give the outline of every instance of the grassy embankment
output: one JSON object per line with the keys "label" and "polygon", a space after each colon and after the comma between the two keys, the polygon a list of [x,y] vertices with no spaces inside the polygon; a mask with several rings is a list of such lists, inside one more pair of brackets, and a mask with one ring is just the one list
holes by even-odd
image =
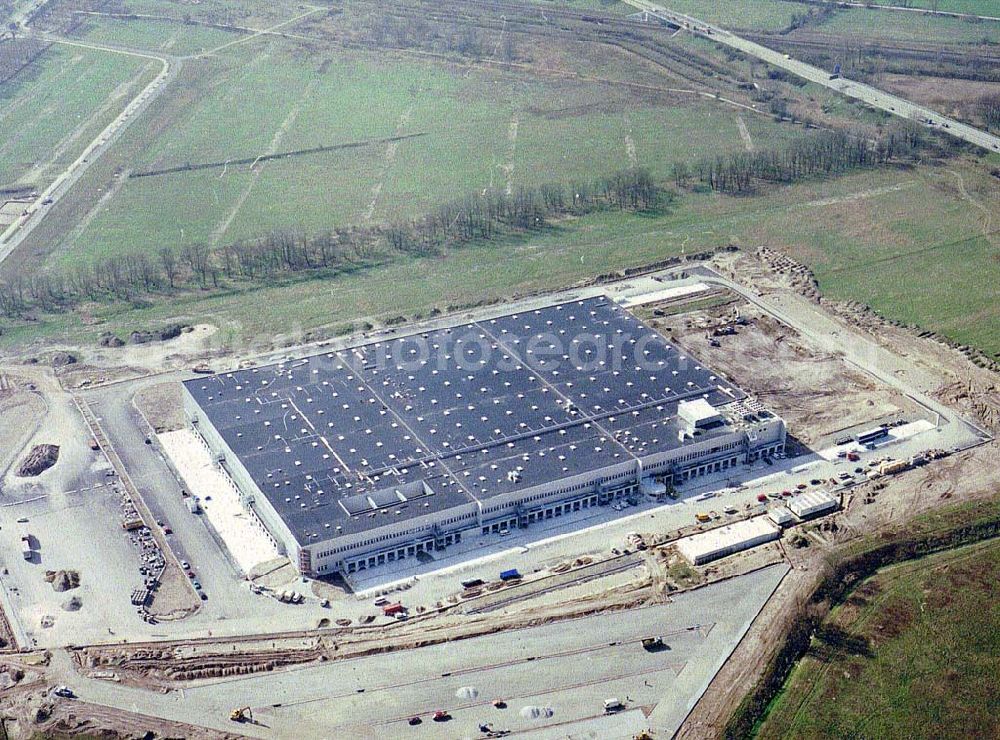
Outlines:
{"label": "grassy embankment", "polygon": [[1000,660],[1000,542],[993,540],[889,567],[860,584],[822,624],[805,657],[799,662],[756,733],[760,737],[996,737],[1000,732],[1000,696],[996,668]]}

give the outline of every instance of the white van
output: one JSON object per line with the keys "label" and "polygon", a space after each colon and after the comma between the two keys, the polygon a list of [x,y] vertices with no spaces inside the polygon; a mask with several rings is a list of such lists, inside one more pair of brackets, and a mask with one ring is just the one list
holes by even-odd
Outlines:
{"label": "white van", "polygon": [[604,701],[604,711],[608,714],[620,711],[625,708],[623,703],[617,698],[609,698]]}

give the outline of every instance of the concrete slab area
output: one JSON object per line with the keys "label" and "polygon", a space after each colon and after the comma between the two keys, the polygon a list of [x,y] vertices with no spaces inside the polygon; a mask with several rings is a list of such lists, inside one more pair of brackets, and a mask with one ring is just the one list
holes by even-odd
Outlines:
{"label": "concrete slab area", "polygon": [[[675,597],[671,603],[573,620],[417,649],[202,685],[179,692],[174,698],[188,709],[190,721],[215,722],[233,707],[251,705],[256,724],[242,729],[266,737],[475,737],[480,723],[536,737],[583,736],[632,737],[639,717],[664,737],[672,735],[787,572],[784,563]],[[603,716],[603,700],[615,696],[626,702],[626,713],[610,721]],[[669,649],[646,652],[639,641],[648,636],[661,636]],[[430,718],[438,710],[447,710],[453,718],[442,724]],[[507,701],[507,709],[495,709],[490,703],[497,698]],[[539,707],[538,719],[529,717],[525,707]],[[423,723],[409,727],[407,719],[420,715]],[[79,691],[88,700],[89,683]]]}

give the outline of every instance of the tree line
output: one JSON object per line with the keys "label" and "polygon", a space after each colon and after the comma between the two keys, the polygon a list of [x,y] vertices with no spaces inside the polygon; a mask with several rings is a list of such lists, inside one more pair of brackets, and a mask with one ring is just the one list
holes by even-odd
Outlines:
{"label": "tree line", "polygon": [[865,134],[839,131],[820,131],[791,141],[776,147],[755,152],[737,152],[704,158],[693,163],[679,162],[673,166],[673,177],[678,187],[690,187],[695,181],[715,191],[736,194],[751,192],[760,182],[789,183],[811,177],[832,175],[854,169],[879,166],[911,155],[922,145],[922,132],[915,124],[905,124],[892,127],[882,134],[874,137]]}
{"label": "tree line", "polygon": [[133,301],[147,296],[199,289],[212,289],[266,281],[309,271],[332,276],[408,255],[430,255],[474,242],[486,241],[549,227],[555,219],[607,209],[648,212],[662,205],[668,198],[645,169],[630,169],[593,181],[514,188],[511,192],[488,189],[448,203],[418,218],[400,220],[386,224],[334,227],[314,234],[299,230],[275,230],[260,238],[213,247],[201,242],[179,248],[163,247],[152,253],[140,252],[118,255],[59,271],[12,277],[0,285],[0,316],[21,317],[34,310],[50,312],[68,309],[82,302],[106,300]]}

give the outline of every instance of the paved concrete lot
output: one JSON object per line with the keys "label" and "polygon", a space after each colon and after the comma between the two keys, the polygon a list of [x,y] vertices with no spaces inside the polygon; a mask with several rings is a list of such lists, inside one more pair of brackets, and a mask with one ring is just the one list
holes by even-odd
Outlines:
{"label": "paved concrete lot", "polygon": [[[142,586],[140,554],[121,527],[120,495],[105,457],[89,448],[90,435],[71,399],[52,394],[52,380],[41,374],[36,379],[46,399],[46,411],[28,445],[51,443],[60,446],[57,464],[35,477],[20,478],[10,472],[0,485],[0,558],[4,571],[0,578],[7,613],[19,643],[24,647],[61,645],[89,641],[116,640],[118,634],[149,630],[129,601],[132,589]],[[60,593],[44,578],[46,571],[71,570],[79,572],[80,586]],[[31,560],[23,559],[21,537],[29,534],[32,548]],[[62,607],[73,596],[82,602],[78,611],[67,611]],[[42,627],[43,616],[51,626]]]}
{"label": "paved concrete lot", "polygon": [[[129,601],[131,590],[142,585],[139,551],[131,545],[119,524],[119,495],[103,476],[85,475],[80,478],[81,487],[71,492],[57,491],[45,496],[7,503],[0,511],[0,545],[3,551],[3,566],[9,571],[1,578],[14,611],[12,617],[22,629],[30,644],[45,646],[115,639],[112,633],[149,630]],[[59,593],[43,578],[45,571],[71,569],[80,572],[80,587]],[[22,531],[30,532],[36,549],[31,561],[24,561],[21,552],[20,537]],[[66,611],[61,606],[74,595],[83,602],[79,611]],[[52,617],[52,625],[43,629],[41,625],[42,616]],[[16,523],[18,518],[27,518],[27,523]]]}
{"label": "paved concrete lot", "polygon": [[[200,685],[164,696],[83,678],[75,688],[83,700],[114,706],[145,705],[145,711],[164,717],[182,716],[190,722],[223,727],[232,707],[252,706],[256,723],[239,726],[242,733],[263,737],[371,737],[414,738],[479,736],[478,725],[484,722],[516,732],[542,731],[539,737],[564,736],[569,727],[578,736],[631,737],[644,713],[650,713],[648,723],[666,738],[673,733],[789,569],[780,564],[676,597],[672,603],[633,610],[625,617],[612,613],[424,648]],[[610,697],[622,698],[630,711],[609,721],[603,714],[603,700]],[[660,635],[669,649],[650,653],[641,648],[641,638]],[[435,723],[430,716],[439,708],[453,715],[448,723]],[[525,706],[541,708],[538,719],[522,716]],[[406,720],[417,714],[425,721],[412,728]],[[509,706],[501,711],[490,704],[500,698]],[[470,689],[462,699],[456,695],[460,689]]]}

